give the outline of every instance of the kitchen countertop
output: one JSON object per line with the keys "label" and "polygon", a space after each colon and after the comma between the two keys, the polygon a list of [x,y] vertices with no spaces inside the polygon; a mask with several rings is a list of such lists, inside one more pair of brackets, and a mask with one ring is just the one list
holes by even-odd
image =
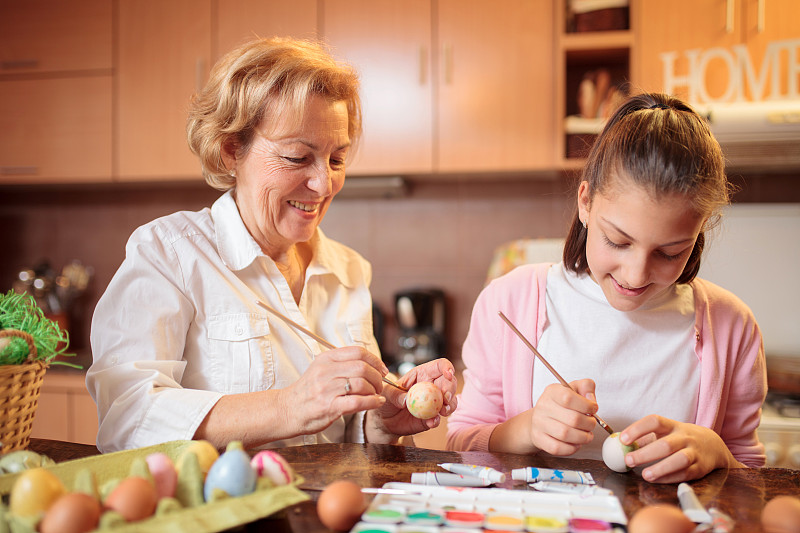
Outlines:
{"label": "kitchen countertop", "polygon": [[[611,471],[600,461],[477,452],[452,452],[400,446],[346,443],[290,447],[279,449],[280,453],[306,481],[300,488],[311,496],[311,500],[295,505],[279,515],[247,525],[242,531],[291,531],[296,532],[325,531],[316,514],[316,502],[322,489],[335,480],[348,479],[364,487],[379,487],[390,481],[409,481],[411,472],[437,471],[437,464],[447,462],[484,465],[506,472],[526,466],[577,470],[591,473],[598,485],[611,489],[619,499],[629,519],[642,506],[659,503],[677,504],[677,484],[649,484],[635,472],[621,474]],[[765,503],[779,495],[800,495],[800,471],[780,468],[757,469],[718,469],[691,484],[703,506],[720,508],[736,521],[735,532],[761,533],[760,515]],[[99,454],[94,446],[38,439],[31,439],[30,449],[47,455],[58,462]],[[525,490],[525,485],[509,480],[498,487]]]}

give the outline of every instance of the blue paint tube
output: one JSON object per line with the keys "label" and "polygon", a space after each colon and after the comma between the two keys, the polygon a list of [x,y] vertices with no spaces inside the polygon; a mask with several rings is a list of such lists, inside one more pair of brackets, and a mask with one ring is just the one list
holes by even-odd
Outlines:
{"label": "blue paint tube", "polygon": [[541,481],[559,482],[574,483],[592,485],[595,483],[591,474],[587,472],[582,472],[570,470],[551,469],[531,467],[516,469],[512,470],[512,480],[524,481],[530,483]]}

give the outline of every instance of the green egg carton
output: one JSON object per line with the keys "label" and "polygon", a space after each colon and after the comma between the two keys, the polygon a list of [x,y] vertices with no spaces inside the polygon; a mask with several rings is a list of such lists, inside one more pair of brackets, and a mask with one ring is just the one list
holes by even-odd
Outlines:
{"label": "green egg carton", "polygon": [[[99,532],[128,533],[136,532],[159,533],[211,533],[228,530],[269,516],[310,498],[297,487],[305,480],[297,475],[291,484],[258,489],[252,493],[243,496],[226,498],[191,507],[180,508],[142,521],[126,523],[95,530]],[[79,474],[88,468],[94,474],[98,487],[128,477],[131,473],[131,465],[139,459],[144,460],[148,455],[158,452],[166,454],[176,464],[184,451],[194,441],[180,440],[151,446],[99,455],[63,462],[44,468],[57,476],[68,490],[72,491]],[[0,495],[6,503],[19,473],[0,475]]]}

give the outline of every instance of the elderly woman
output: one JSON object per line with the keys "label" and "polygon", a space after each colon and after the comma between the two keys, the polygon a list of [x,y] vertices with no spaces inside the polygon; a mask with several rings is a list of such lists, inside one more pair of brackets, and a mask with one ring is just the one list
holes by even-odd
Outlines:
{"label": "elderly woman", "polygon": [[[207,86],[192,102],[187,129],[190,147],[200,159],[207,183],[226,192],[207,210],[174,213],[138,228],[127,243],[126,258],[94,310],[91,339],[94,361],[87,375],[87,386],[97,404],[100,422],[97,445],[105,452],[179,439],[206,439],[222,449],[230,440],[241,440],[246,448],[332,442],[398,443],[404,437],[439,425],[439,416],[424,421],[411,416],[404,404],[405,393],[381,381],[389,372],[380,359],[372,328],[371,267],[357,252],[327,238],[318,227],[332,200],[345,183],[345,160],[360,135],[360,103],[357,77],[352,70],[335,62],[320,45],[303,41],[264,38],[247,44],[223,57],[213,69]],[[445,396],[441,417],[454,411],[456,384],[452,365],[444,358],[417,367],[398,381],[407,387],[421,380],[435,383]],[[265,310],[262,302],[339,348],[332,350]]]}

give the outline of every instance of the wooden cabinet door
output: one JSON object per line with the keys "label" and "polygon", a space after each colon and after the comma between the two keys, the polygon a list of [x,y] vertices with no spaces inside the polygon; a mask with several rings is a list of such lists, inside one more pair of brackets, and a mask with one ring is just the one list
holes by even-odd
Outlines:
{"label": "wooden cabinet door", "polygon": [[59,0],[0,0],[0,74],[10,73],[55,72],[112,69],[112,2],[108,0],[82,0],[75,2]]}
{"label": "wooden cabinet door", "polygon": [[[736,8],[739,0],[721,1],[671,0],[667,8],[663,2],[641,1],[638,6],[638,62],[639,84],[642,89],[648,91],[664,91],[694,102],[704,102],[722,96],[726,90],[728,76],[725,60],[708,56],[698,57],[699,51],[711,48],[720,48],[728,49],[742,40],[742,10]],[[690,84],[685,81],[690,72],[704,72],[703,79]],[[696,61],[696,70],[691,70],[689,64]]]}
{"label": "wooden cabinet door", "polygon": [[[770,52],[767,48],[779,40],[800,39],[800,5],[794,0],[736,0],[708,2],[698,2],[691,0],[673,0],[667,9],[659,2],[642,2],[639,11],[639,70],[643,89],[670,92],[696,103],[747,101],[786,97],[788,93],[788,80],[793,66],[789,64],[791,55],[796,54],[797,44]],[[772,87],[773,74],[778,76],[780,87]],[[797,98],[797,93],[788,96]]]}
{"label": "wooden cabinet door", "polygon": [[31,432],[31,437],[37,438],[69,441],[69,404],[68,393],[64,391],[51,391],[41,390]]}
{"label": "wooden cabinet door", "polygon": [[297,38],[314,39],[317,35],[317,0],[272,0],[268,2],[261,0],[217,0],[213,17],[216,27],[214,43],[214,58],[217,59],[230,50],[243,43],[256,37],[289,36]]}
{"label": "wooden cabinet door", "polygon": [[[800,95],[796,66],[798,49],[800,49],[800,3],[796,0],[742,0],[746,3],[743,9],[744,19],[743,27],[744,35],[755,76],[759,78],[757,87],[747,87],[747,96],[751,99],[761,100],[778,99],[797,99]],[[772,82],[777,78],[777,83]]]}
{"label": "wooden cabinet door", "polygon": [[119,0],[117,91],[115,137],[117,158],[115,175],[122,181],[153,179],[202,179],[200,163],[188,148],[185,130],[188,106],[191,97],[206,82],[211,60],[211,11],[210,0]]}
{"label": "wooden cabinet door", "polygon": [[400,173],[429,173],[433,168],[431,49],[431,10],[429,0],[324,0],[323,5],[321,37],[330,44],[336,57],[353,65],[360,73],[363,110],[363,136],[353,158],[348,164],[348,175]]}
{"label": "wooden cabinet door", "polygon": [[71,418],[70,441],[79,443],[95,445],[99,426],[98,422],[96,404],[90,395],[87,390],[73,393],[70,398],[71,402]]}
{"label": "wooden cabinet door", "polygon": [[437,19],[439,41],[438,52],[437,135],[438,170],[444,172],[514,170],[551,168],[554,163],[554,113],[553,2],[549,0],[440,0]]}
{"label": "wooden cabinet door", "polygon": [[0,183],[68,183],[110,181],[112,162],[111,138],[112,134],[112,76],[87,76],[86,77],[64,78],[22,79],[0,81],[0,130],[2,137],[0,144]]}

